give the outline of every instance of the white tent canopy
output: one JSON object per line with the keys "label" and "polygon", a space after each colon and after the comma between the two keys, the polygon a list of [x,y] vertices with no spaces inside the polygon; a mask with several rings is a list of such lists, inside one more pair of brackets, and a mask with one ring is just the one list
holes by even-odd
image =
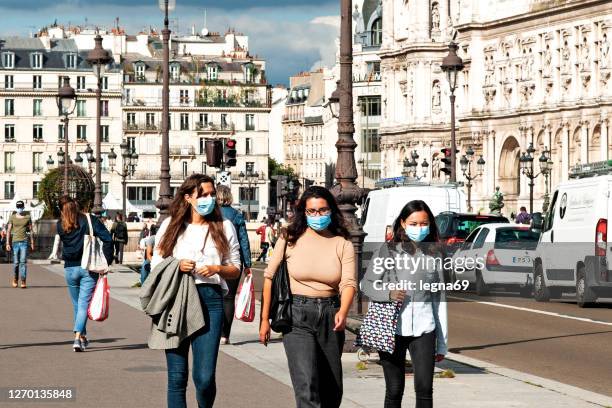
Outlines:
{"label": "white tent canopy", "polygon": [[[103,208],[113,211],[116,210],[122,210],[122,200],[118,199],[110,192],[103,198]],[[132,204],[126,198],[126,212],[128,213],[133,212],[140,213],[140,210]]]}

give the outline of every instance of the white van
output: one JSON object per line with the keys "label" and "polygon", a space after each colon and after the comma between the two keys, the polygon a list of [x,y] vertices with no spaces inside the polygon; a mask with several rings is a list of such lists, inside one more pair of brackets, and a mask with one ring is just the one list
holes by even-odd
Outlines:
{"label": "white van", "polygon": [[570,175],[571,179],[559,185],[553,194],[549,211],[540,219],[534,219],[532,227],[542,231],[533,264],[534,284],[534,296],[537,301],[547,301],[551,298],[560,298],[564,292],[575,292],[578,305],[584,307],[594,302],[599,297],[612,297],[612,271],[610,267],[612,260],[612,248],[607,240],[608,223],[612,215],[612,160],[576,166]]}
{"label": "white van", "polygon": [[363,242],[370,243],[384,242],[386,236],[390,231],[393,223],[403,207],[411,200],[423,200],[430,208],[435,216],[444,211],[461,212],[466,212],[466,197],[461,187],[453,184],[437,184],[415,183],[416,184],[398,186],[374,190],[369,193],[363,207],[361,220],[364,231],[368,234]]}

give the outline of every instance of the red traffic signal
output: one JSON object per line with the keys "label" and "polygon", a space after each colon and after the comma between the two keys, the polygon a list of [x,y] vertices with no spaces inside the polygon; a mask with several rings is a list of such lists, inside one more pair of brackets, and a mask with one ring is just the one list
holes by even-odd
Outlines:
{"label": "red traffic signal", "polygon": [[449,148],[443,148],[442,147],[441,152],[443,155],[442,159],[441,157],[441,161],[444,165],[445,166],[440,169],[440,171],[448,175],[452,174],[451,173],[451,149]]}
{"label": "red traffic signal", "polygon": [[237,154],[236,147],[237,141],[234,139],[229,139],[226,141],[225,148],[226,146],[225,153],[225,163],[226,167],[232,167],[236,166],[237,162],[236,158]]}
{"label": "red traffic signal", "polygon": [[235,149],[237,141],[234,139],[228,139],[226,142],[226,147],[229,149]]}

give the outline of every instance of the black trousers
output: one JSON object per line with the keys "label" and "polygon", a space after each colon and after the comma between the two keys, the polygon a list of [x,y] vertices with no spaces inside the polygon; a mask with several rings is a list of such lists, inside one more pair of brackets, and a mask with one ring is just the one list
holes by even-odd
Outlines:
{"label": "black trousers", "polygon": [[121,264],[123,263],[123,259],[124,245],[126,245],[122,242],[116,241],[114,241],[114,246],[115,252],[114,256],[115,260],[116,263]]}
{"label": "black trousers", "polygon": [[334,320],[340,304],[338,297],[322,298],[311,298],[299,296],[293,296],[292,311],[292,329],[283,336],[283,342],[288,361],[289,369],[295,396],[297,408],[337,408],[341,405],[343,390],[341,357],[345,338],[344,331],[334,331]]}
{"label": "black trousers", "polygon": [[267,255],[268,249],[270,244],[266,242],[264,242],[260,244],[261,253],[260,254],[256,261],[260,261],[263,259],[264,263],[265,262]]}
{"label": "black trousers", "polygon": [[433,408],[433,379],[435,360],[435,332],[430,332],[417,337],[410,337],[396,336],[396,345],[393,353],[379,352],[380,360],[384,373],[386,387],[384,408],[400,408],[405,386],[405,363],[407,350],[409,350],[414,372],[414,385],[416,397],[416,408]]}
{"label": "black trousers", "polygon": [[228,293],[224,296],[223,303],[224,314],[223,317],[223,325],[222,332],[221,336],[229,339],[232,325],[234,319],[235,305],[235,299],[240,280],[240,275],[235,279],[230,279],[226,280],[229,289]]}

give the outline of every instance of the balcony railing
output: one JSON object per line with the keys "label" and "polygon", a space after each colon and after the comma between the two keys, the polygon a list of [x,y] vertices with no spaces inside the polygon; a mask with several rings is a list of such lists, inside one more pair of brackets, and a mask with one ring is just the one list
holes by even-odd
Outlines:
{"label": "balcony railing", "polygon": [[124,122],[123,124],[123,128],[124,130],[133,131],[157,131],[161,130],[161,124],[159,123],[142,123]]}
{"label": "balcony railing", "polygon": [[367,72],[369,73],[361,74],[355,73],[353,76],[353,81],[356,82],[377,82],[381,81],[382,77],[382,76],[380,72]]}
{"label": "balcony railing", "polygon": [[[260,108],[269,107],[266,103],[259,100],[242,100],[218,98],[210,99],[196,98],[198,99],[183,99],[174,97],[169,100],[170,107],[233,107]],[[123,98],[123,105],[131,107],[161,107],[162,103],[162,99],[157,97],[141,98]]]}
{"label": "balcony railing", "polygon": [[41,167],[33,167],[33,173],[40,173],[44,171],[44,169],[41,165]]}
{"label": "balcony railing", "polygon": [[4,169],[6,174],[7,173],[14,173],[15,171],[15,167],[13,166],[9,167],[5,167]]}
{"label": "balcony railing", "polygon": [[170,155],[173,156],[178,156],[182,157],[189,156],[195,156],[196,152],[195,147],[191,146],[173,146],[175,147],[170,147]]}
{"label": "balcony railing", "polygon": [[5,142],[10,143],[15,143],[16,141],[17,140],[13,137],[7,138],[5,136]]}

